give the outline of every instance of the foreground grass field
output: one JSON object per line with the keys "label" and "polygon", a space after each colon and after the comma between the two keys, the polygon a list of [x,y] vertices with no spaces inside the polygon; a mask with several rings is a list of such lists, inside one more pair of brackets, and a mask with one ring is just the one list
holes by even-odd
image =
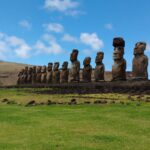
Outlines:
{"label": "foreground grass field", "polygon": [[[5,98],[10,99],[18,103],[14,105],[9,105],[2,103],[0,105],[0,150],[149,150],[150,144],[150,104],[136,101],[125,104],[120,103],[120,101],[123,102],[127,101],[127,95],[115,94],[105,94],[101,95],[97,94],[83,95],[39,95],[27,90],[6,89],[0,91],[0,100]],[[39,102],[44,101],[50,99],[54,101],[69,101],[73,96],[82,104],[69,106],[70,105],[59,105],[24,107],[25,101],[33,99]],[[81,103],[87,100],[87,97],[89,97],[88,101],[94,101],[94,99],[99,99],[103,98],[107,99],[117,99],[115,104],[108,103],[104,105],[101,104],[97,105],[93,104],[87,105]]]}

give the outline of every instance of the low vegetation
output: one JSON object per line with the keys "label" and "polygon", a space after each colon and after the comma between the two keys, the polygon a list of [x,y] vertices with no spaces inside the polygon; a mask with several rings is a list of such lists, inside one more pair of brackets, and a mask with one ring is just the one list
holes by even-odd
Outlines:
{"label": "low vegetation", "polygon": [[[120,94],[88,94],[84,95],[74,94],[51,95],[47,94],[37,94],[38,92],[46,89],[1,89],[0,92],[0,150],[149,150],[150,144],[150,109],[149,96]],[[30,101],[35,101],[35,103],[29,107],[25,107]],[[56,102],[49,105],[47,101]],[[69,103],[72,101],[77,103]],[[51,90],[50,88],[45,90]]]}

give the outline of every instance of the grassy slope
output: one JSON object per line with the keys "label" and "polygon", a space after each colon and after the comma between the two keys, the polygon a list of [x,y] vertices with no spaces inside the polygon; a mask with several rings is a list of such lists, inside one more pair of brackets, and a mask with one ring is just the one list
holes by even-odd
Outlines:
{"label": "grassy slope", "polygon": [[[136,105],[137,101],[134,102],[130,102],[130,105],[123,105],[119,103],[115,104],[99,105],[77,105],[73,106],[61,105],[27,107],[14,105],[10,105],[0,104],[0,150],[149,150],[150,144],[150,103],[141,103],[141,106]],[[116,101],[127,101],[127,95],[115,94],[101,94],[79,95],[56,95],[45,95],[33,94],[32,90],[24,89],[18,89],[17,91],[14,89],[8,89],[6,90],[0,90],[0,100],[7,98],[15,101],[20,104],[25,104],[29,99],[33,99],[39,102],[44,102],[50,99],[54,101],[69,101],[72,97],[76,98],[78,102],[89,101],[93,101],[96,99],[107,98],[109,99],[116,98]],[[85,96],[89,97],[89,99],[83,97]]]}
{"label": "grassy slope", "polygon": [[44,106],[32,107],[28,108],[19,106],[8,106],[0,106],[0,149],[5,150],[149,150],[150,144],[150,118],[149,120],[150,111],[149,106],[144,105],[139,107],[131,105],[130,106],[116,105],[108,105],[100,106],[96,105],[90,106],[83,105],[73,106]]}
{"label": "grassy slope", "polygon": [[16,84],[18,72],[26,66],[26,64],[13,63],[9,62],[4,62],[0,61],[0,85],[14,85]]}

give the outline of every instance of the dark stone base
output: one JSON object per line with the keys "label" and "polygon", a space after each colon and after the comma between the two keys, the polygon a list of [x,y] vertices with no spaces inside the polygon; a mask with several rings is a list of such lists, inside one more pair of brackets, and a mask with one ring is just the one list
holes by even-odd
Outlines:
{"label": "dark stone base", "polygon": [[122,81],[108,82],[102,81],[104,82],[98,82],[80,83],[74,83],[56,84],[42,84],[28,85],[30,84],[25,85],[7,86],[1,86],[0,88],[50,88],[53,90],[48,90],[46,89],[40,92],[40,93],[55,94],[74,94],[72,93],[81,94],[85,94],[110,93],[120,93],[139,94],[146,94],[150,95],[150,81],[134,81],[130,80],[132,81]]}

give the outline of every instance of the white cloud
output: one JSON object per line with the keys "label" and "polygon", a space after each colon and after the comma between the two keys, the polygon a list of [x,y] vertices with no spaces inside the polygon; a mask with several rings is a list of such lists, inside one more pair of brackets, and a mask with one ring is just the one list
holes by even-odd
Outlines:
{"label": "white cloud", "polygon": [[62,53],[63,51],[62,47],[59,44],[56,40],[54,36],[48,34],[44,34],[40,39],[35,42],[35,44],[31,45],[27,44],[25,40],[17,37],[15,36],[10,36],[4,33],[1,33],[0,31],[0,60],[6,60],[13,57],[16,58],[20,58],[25,59],[30,57],[33,56],[33,52],[34,50],[34,54],[42,54],[40,53],[47,54],[54,54],[56,55]]}
{"label": "white cloud", "polygon": [[9,49],[9,48],[6,42],[1,40],[0,41],[0,59],[2,60],[6,59],[6,58],[9,54],[8,55]]}
{"label": "white cloud", "polygon": [[61,24],[57,23],[50,23],[48,24],[44,24],[43,26],[45,29],[45,31],[49,32],[62,33],[64,30],[64,28]]}
{"label": "white cloud", "polygon": [[75,37],[71,35],[67,34],[65,34],[62,38],[62,40],[67,42],[78,43],[78,39]]}
{"label": "white cloud", "polygon": [[83,11],[79,10],[70,10],[72,11],[67,11],[66,10],[65,15],[75,17],[73,16],[84,15],[87,14]]}
{"label": "white cloud", "polygon": [[44,7],[49,10],[56,10],[62,12],[72,9],[77,8],[79,5],[79,3],[72,0],[45,0],[45,2]]}
{"label": "white cloud", "polygon": [[74,0],[45,0],[44,7],[46,9],[52,11],[57,11],[62,13],[66,15],[73,16],[75,16],[84,14],[86,13],[80,10],[79,9],[80,3]]}
{"label": "white cloud", "polygon": [[150,44],[148,42],[146,49],[146,50],[150,52]]}
{"label": "white cloud", "polygon": [[27,20],[23,20],[19,22],[19,25],[22,26],[22,27],[27,29],[30,30],[32,25],[31,26],[31,22],[30,24]]}
{"label": "white cloud", "polygon": [[107,24],[106,23],[104,27],[109,30],[112,30],[113,29],[113,25],[110,23]]}
{"label": "white cloud", "polygon": [[92,49],[97,51],[98,50],[102,48],[103,48],[104,44],[102,40],[100,39],[96,33],[88,34],[90,33],[81,33],[80,38],[80,39],[82,43],[88,45],[89,47],[90,45]]}
{"label": "white cloud", "polygon": [[39,54],[41,53],[52,54],[58,54],[62,53],[63,49],[62,48],[57,42],[55,38],[56,37],[51,36],[53,35],[44,34],[41,39],[37,41],[34,47],[35,50],[36,48],[37,52],[35,53]]}
{"label": "white cloud", "polygon": [[28,58],[30,55],[29,54],[32,48],[22,39],[15,36],[8,36],[7,34],[1,33],[0,34],[0,59],[5,59],[11,56],[16,56],[20,58]]}

